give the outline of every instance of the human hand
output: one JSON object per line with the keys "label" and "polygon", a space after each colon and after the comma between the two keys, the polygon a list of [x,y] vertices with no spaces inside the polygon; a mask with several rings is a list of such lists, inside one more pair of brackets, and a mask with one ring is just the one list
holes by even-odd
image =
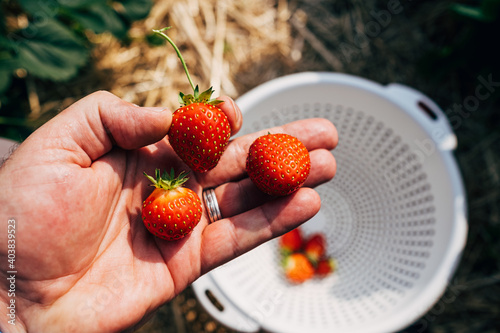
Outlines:
{"label": "human hand", "polygon": [[[0,210],[3,222],[13,217],[16,221],[16,326],[8,324],[6,313],[10,298],[7,294],[6,269],[2,269],[0,297],[1,308],[0,327],[2,332],[116,332],[131,328],[145,320],[159,306],[173,298],[201,275],[270,239],[280,235],[312,217],[320,209],[320,197],[311,187],[330,180],[335,174],[335,160],[329,151],[337,145],[336,130],[330,122],[320,119],[299,121],[271,130],[290,134],[299,138],[310,151],[312,170],[304,188],[287,197],[273,198],[263,195],[245,176],[245,160],[249,145],[264,131],[232,140],[216,168],[204,174],[192,173],[186,185],[201,196],[203,188],[214,188],[224,218],[209,225],[206,212],[193,232],[182,240],[171,242],[156,238],[145,229],[140,216],[142,202],[152,190],[142,171],[153,174],[155,168],[169,171],[172,167],[178,172],[188,169],[175,154],[165,138],[171,122],[171,112],[167,110],[142,108],[123,101],[108,92],[97,92],[80,100],[41,127],[25,140],[0,169]],[[234,134],[240,129],[243,116],[230,98],[222,98],[224,103],[219,106],[228,117]],[[7,263],[7,225],[0,230],[0,258],[3,268]]]}

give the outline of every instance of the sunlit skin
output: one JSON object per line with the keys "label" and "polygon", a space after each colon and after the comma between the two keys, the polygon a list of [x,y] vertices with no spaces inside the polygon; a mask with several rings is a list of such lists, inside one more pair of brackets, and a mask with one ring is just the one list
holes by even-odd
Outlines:
{"label": "sunlit skin", "polygon": [[[143,173],[154,174],[154,168],[188,170],[169,146],[166,136],[172,118],[170,110],[142,108],[126,102],[107,92],[97,92],[75,103],[34,132],[14,153],[0,169],[0,261],[1,265],[0,328],[1,332],[119,332],[131,330],[144,323],[156,308],[172,299],[202,274],[274,237],[281,235],[312,217],[320,208],[320,197],[311,187],[326,182],[334,176],[336,168],[334,157],[330,152],[337,144],[336,130],[329,121],[321,119],[303,120],[270,130],[294,135],[306,145],[311,155],[311,173],[303,188],[291,195],[276,199],[263,195],[245,175],[245,161],[248,148],[255,138],[266,133],[270,129],[232,140],[217,166],[205,174],[191,173],[187,185],[201,197],[203,188],[214,187],[223,218],[209,225],[205,209],[201,220],[192,233],[179,241],[171,242],[154,237],[146,230],[140,216],[142,202],[153,190]],[[16,279],[15,284],[16,326],[8,324],[7,307],[10,301],[6,277],[7,253],[7,221],[10,217],[16,219]],[[221,110],[228,116],[233,134],[237,133],[242,124],[242,115],[231,99],[222,96]]]}

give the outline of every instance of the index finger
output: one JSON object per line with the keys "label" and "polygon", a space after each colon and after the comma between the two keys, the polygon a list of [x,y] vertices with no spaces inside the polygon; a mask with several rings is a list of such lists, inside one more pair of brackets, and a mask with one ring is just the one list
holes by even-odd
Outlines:
{"label": "index finger", "polygon": [[216,98],[223,102],[217,105],[221,110],[227,116],[231,129],[231,135],[235,135],[240,129],[242,125],[242,116],[241,112],[239,108],[234,101],[234,100],[227,96],[223,96]]}

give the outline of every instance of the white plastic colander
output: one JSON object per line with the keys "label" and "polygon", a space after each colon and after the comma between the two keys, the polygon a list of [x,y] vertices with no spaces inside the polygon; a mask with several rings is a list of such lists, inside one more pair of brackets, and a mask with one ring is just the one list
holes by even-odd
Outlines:
{"label": "white plastic colander", "polygon": [[360,332],[364,333],[397,331],[411,324],[426,312],[441,296],[456,266],[465,243],[467,229],[464,192],[459,172],[452,154],[457,142],[443,113],[435,103],[419,92],[398,84],[382,85],[350,75],[328,73],[301,73],[275,79],[258,87],[236,100],[245,117],[240,135],[305,118],[322,117],[333,122],[339,131],[339,145],[333,152],[337,162],[337,174],[333,180],[316,188],[323,200],[320,213],[302,226],[304,233],[320,231],[326,234],[328,241],[328,253],[338,261],[338,270],[327,278],[310,280],[300,285],[292,285],[285,279],[281,270],[277,239],[273,240],[199,278],[193,285],[197,297],[210,314],[230,328],[245,332],[254,332],[262,329],[273,332]]}

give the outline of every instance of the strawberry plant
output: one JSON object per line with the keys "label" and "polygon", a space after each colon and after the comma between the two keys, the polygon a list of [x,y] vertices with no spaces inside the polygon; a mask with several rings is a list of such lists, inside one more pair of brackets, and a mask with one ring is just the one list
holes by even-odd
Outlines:
{"label": "strawberry plant", "polygon": [[155,189],[143,203],[142,212],[142,220],[149,232],[156,236],[166,240],[177,240],[182,238],[191,233],[200,220],[202,215],[202,210],[201,201],[194,191],[188,188],[182,186],[188,179],[182,171],[176,178],[173,168],[170,174],[166,172],[160,176],[160,169],[155,169],[155,178],[144,173],[144,174],[152,183]]}
{"label": "strawberry plant", "polygon": [[[18,68],[23,68],[30,74],[39,78],[60,81],[66,80],[74,76],[77,72],[88,60],[90,48],[84,32],[88,30],[98,34],[109,31],[119,39],[124,39],[132,22],[147,17],[152,4],[151,0],[142,0],[138,1],[126,0],[117,1],[112,4],[106,1],[85,1],[81,0],[69,1],[55,1],[19,0],[7,2],[2,9],[2,23],[0,39],[0,45],[5,48],[0,59],[0,69],[5,72]],[[26,17],[25,26],[17,27],[12,27],[5,24],[7,17]],[[0,87],[5,89],[8,85],[9,77],[2,76]]]}
{"label": "strawberry plant", "polygon": [[199,172],[205,172],[215,167],[226,148],[231,134],[231,129],[226,115],[216,106],[222,101],[211,99],[213,91],[211,87],[200,94],[198,86],[194,86],[185,62],[179,50],[175,44],[164,32],[169,27],[159,30],[153,31],[166,39],[172,46],[176,52],[182,64],[187,77],[194,93],[186,95],[181,92],[179,94],[179,101],[182,106],[174,112],[170,129],[168,133],[168,138],[172,147],[179,157],[193,170]]}
{"label": "strawberry plant", "polygon": [[[0,2],[0,106],[2,110],[0,125],[26,126],[27,122],[19,115],[19,99],[26,99],[25,85],[22,78],[27,75],[31,77],[55,83],[64,82],[76,76],[81,68],[88,64],[92,47],[88,35],[109,32],[122,41],[127,40],[127,32],[134,21],[146,18],[152,5],[152,0],[118,0],[111,2],[103,0],[93,0],[89,1],[79,0],[11,0]],[[9,136],[5,128],[0,128],[0,135]]]}

